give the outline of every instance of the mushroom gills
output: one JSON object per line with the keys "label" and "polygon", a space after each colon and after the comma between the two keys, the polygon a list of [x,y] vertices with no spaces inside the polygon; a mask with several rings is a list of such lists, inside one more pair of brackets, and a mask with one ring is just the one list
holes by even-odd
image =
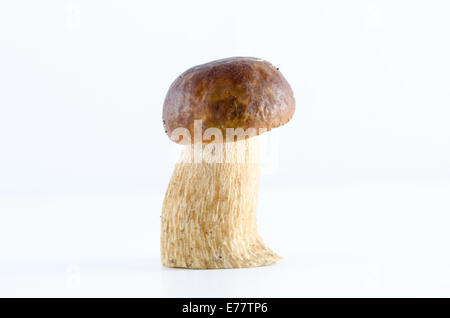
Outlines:
{"label": "mushroom gills", "polygon": [[282,259],[265,245],[257,231],[256,210],[260,171],[259,148],[259,138],[258,136],[234,142],[199,144],[184,146],[180,159],[176,166],[165,195],[162,214],[161,243],[161,257],[163,265],[167,267],[202,269],[239,268],[262,266],[272,264]]}

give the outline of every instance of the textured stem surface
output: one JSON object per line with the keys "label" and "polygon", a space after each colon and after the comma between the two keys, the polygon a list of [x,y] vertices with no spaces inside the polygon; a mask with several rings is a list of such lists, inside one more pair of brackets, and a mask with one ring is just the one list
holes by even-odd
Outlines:
{"label": "textured stem surface", "polygon": [[165,196],[162,213],[161,242],[161,255],[163,266],[174,267],[200,269],[253,267],[272,264],[281,259],[264,244],[257,231],[256,218],[256,208],[260,169],[259,157],[258,136],[245,140],[220,144],[212,144],[185,146],[180,159],[176,166]]}

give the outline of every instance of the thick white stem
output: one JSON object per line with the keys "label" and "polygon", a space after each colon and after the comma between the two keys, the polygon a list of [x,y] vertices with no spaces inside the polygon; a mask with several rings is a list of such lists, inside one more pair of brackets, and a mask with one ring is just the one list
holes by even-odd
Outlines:
{"label": "thick white stem", "polygon": [[260,169],[258,136],[245,140],[220,144],[209,144],[198,146],[186,146],[175,169],[167,190],[163,206],[161,236],[161,258],[164,266],[197,269],[253,267],[272,264],[281,258],[265,246],[257,231],[256,216],[256,209]]}

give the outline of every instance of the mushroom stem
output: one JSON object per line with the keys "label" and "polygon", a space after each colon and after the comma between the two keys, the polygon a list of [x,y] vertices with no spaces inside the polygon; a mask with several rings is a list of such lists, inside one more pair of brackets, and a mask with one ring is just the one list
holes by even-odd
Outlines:
{"label": "mushroom stem", "polygon": [[[161,254],[163,266],[170,267],[200,269],[252,267],[269,265],[282,259],[265,245],[257,231],[256,216],[257,199],[260,169],[258,136],[240,141],[224,143],[197,144],[185,147],[176,166],[165,196],[162,213]],[[202,156],[196,164],[195,159],[200,151]]]}

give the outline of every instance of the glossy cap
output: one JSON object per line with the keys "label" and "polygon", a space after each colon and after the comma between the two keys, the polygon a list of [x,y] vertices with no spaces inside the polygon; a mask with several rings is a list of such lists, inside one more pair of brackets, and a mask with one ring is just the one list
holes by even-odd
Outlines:
{"label": "glossy cap", "polygon": [[[186,71],[173,82],[166,96],[163,109],[163,122],[166,133],[171,137],[174,130],[181,127],[187,129],[194,137],[194,120],[202,120],[201,130],[202,134],[209,128],[218,128],[223,134],[225,141],[226,128],[241,128],[245,130],[249,128],[256,128],[258,135],[261,128],[268,130],[285,124],[292,118],[295,108],[295,102],[292,89],[289,84],[278,69],[268,62],[257,58],[245,57],[232,57],[211,62],[193,67]],[[174,141],[181,142],[176,137]]]}

